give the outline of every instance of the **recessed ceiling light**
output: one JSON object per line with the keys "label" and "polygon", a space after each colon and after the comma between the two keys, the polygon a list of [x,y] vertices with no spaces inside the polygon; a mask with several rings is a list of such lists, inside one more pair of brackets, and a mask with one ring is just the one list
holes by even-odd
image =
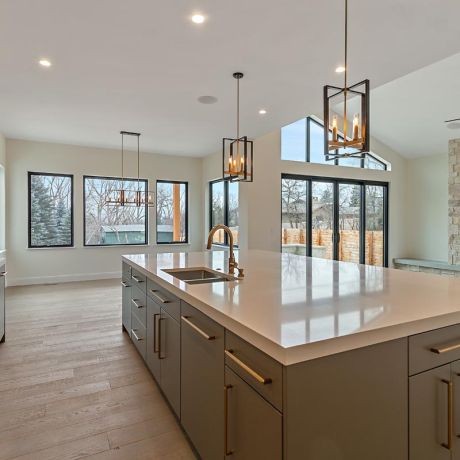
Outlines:
{"label": "recessed ceiling light", "polygon": [[40,59],[39,62],[40,65],[44,67],[51,67],[51,65],[52,65],[50,61],[46,59]]}
{"label": "recessed ceiling light", "polygon": [[343,66],[338,66],[335,70],[336,73],[341,73],[345,72],[345,67]]}
{"label": "recessed ceiling light", "polygon": [[201,14],[194,14],[191,19],[193,20],[191,21],[197,24],[201,24],[204,23],[205,19],[205,16]]}
{"label": "recessed ceiling light", "polygon": [[202,96],[198,97],[198,101],[203,104],[215,104],[218,100],[217,98],[213,96],[209,96],[205,95],[206,96]]}
{"label": "recessed ceiling light", "polygon": [[265,109],[260,109],[259,112],[260,115],[264,115],[267,114],[267,110]]}

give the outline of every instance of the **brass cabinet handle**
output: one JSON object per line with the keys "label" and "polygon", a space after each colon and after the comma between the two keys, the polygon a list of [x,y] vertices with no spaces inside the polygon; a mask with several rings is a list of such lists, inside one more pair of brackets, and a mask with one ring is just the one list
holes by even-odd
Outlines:
{"label": "brass cabinet handle", "polygon": [[129,286],[126,282],[122,281],[121,284],[122,286],[126,288],[126,287],[130,287]]}
{"label": "brass cabinet handle", "polygon": [[133,275],[132,274],[132,279],[137,283],[141,283],[144,281],[139,278]]}
{"label": "brass cabinet handle", "polygon": [[448,428],[447,439],[447,443],[442,443],[442,446],[449,450],[452,450],[453,440],[453,385],[451,381],[445,380],[443,378],[442,383],[446,384],[448,388],[448,409],[447,420]]}
{"label": "brass cabinet handle", "polygon": [[233,453],[228,447],[228,393],[229,391],[232,387],[232,385],[224,385],[224,455],[225,457],[233,454]]}
{"label": "brass cabinet handle", "polygon": [[3,272],[0,272],[0,277],[3,277],[7,275],[7,271]]}
{"label": "brass cabinet handle", "polygon": [[137,303],[138,302],[134,299],[131,300],[131,301],[134,306],[139,309],[144,308],[144,306]]}
{"label": "brass cabinet handle", "polygon": [[207,340],[214,340],[215,338],[215,336],[211,336],[206,333],[192,322],[188,319],[188,317],[182,315],[181,318],[181,319],[193,329],[197,332],[203,337]]}
{"label": "brass cabinet handle", "polygon": [[245,363],[235,356],[233,350],[225,350],[225,355],[227,356],[250,375],[258,382],[262,384],[268,384],[272,383],[272,379],[271,378],[267,378],[262,376],[251,368]]}
{"label": "brass cabinet handle", "polygon": [[449,345],[433,347],[429,350],[432,352],[437,354],[441,354],[453,351],[460,349],[460,342],[458,343]]}
{"label": "brass cabinet handle", "polygon": [[162,352],[161,347],[162,334],[161,333],[161,323],[166,319],[160,317],[158,321],[158,358],[161,359],[165,359],[166,357],[161,355]]}
{"label": "brass cabinet handle", "polygon": [[163,304],[169,303],[172,302],[168,299],[164,297],[157,293],[160,291],[153,289],[150,290],[153,296]]}
{"label": "brass cabinet handle", "polygon": [[138,336],[137,335],[134,329],[131,329],[131,332],[134,337],[135,337],[136,341],[142,341],[143,339]]}
{"label": "brass cabinet handle", "polygon": [[153,329],[154,336],[154,340],[153,349],[154,353],[159,353],[159,349],[158,332],[158,323],[157,319],[162,315],[158,314],[155,314],[153,315],[154,323],[154,331]]}

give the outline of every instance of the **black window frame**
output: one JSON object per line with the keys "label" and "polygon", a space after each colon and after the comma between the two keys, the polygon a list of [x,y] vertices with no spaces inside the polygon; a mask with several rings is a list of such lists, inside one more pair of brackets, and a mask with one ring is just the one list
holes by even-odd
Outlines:
{"label": "black window frame", "polygon": [[[382,186],[384,191],[383,196],[384,219],[383,232],[384,251],[383,252],[383,267],[388,267],[389,243],[389,183],[380,181],[350,179],[346,178],[304,175],[281,173],[281,180],[288,179],[303,181],[307,182],[307,201],[306,218],[309,223],[306,229],[307,236],[306,249],[306,255],[312,258],[312,228],[311,224],[312,220],[312,182],[327,182],[333,184],[333,210],[334,214],[333,235],[333,260],[338,260],[338,250],[339,238],[336,237],[339,232],[339,202],[338,198],[339,190],[339,184],[343,184],[360,185],[361,204],[360,217],[360,249],[359,264],[365,264],[365,256],[366,210],[366,186]],[[281,198],[281,212],[280,221],[282,227],[282,195]],[[282,252],[282,243],[280,240],[280,249]]]}
{"label": "black window frame", "polygon": [[[311,123],[314,123],[322,129],[324,129],[324,124],[310,116],[309,116],[304,119],[306,124],[305,135],[305,163],[318,164],[331,165],[347,167],[351,167],[353,166],[340,165],[340,160],[336,159],[323,163],[311,162],[311,146],[310,137]],[[388,165],[370,152],[365,155],[373,159],[372,160],[383,166],[383,169],[378,170],[384,171],[388,171]],[[365,168],[365,159],[364,157],[360,159],[360,164],[359,168],[364,169],[374,169],[372,168]],[[298,161],[296,160],[289,160],[281,158],[283,162],[284,161]],[[282,157],[282,151],[281,154]]]}
{"label": "black window frame", "polygon": [[[212,209],[212,199],[213,195],[212,188],[214,184],[222,182],[224,186],[224,220],[223,224],[229,227],[229,205],[228,207],[229,199],[229,181],[222,179],[217,179],[209,182],[209,231],[213,228]],[[212,244],[217,246],[228,247],[229,245],[228,236],[226,232],[224,235],[224,243],[214,242]],[[236,244],[233,246],[236,248],[240,245]],[[239,206],[239,193],[238,195],[238,208]]]}
{"label": "black window frame", "polygon": [[[74,248],[74,174],[53,173],[43,172],[28,171],[28,249],[60,248]],[[67,245],[48,245],[32,246],[31,242],[32,238],[32,233],[31,218],[32,214],[31,205],[31,184],[32,176],[47,176],[62,177],[66,177],[70,178],[71,182],[71,243]]]}
{"label": "black window frame", "polygon": [[157,201],[155,207],[155,221],[156,223],[155,228],[156,240],[156,244],[161,245],[170,245],[185,244],[189,244],[189,195],[188,191],[189,189],[189,185],[188,181],[182,181],[160,179],[156,181],[156,187],[155,192],[158,197],[158,183],[176,184],[185,185],[185,201],[186,205],[185,212],[185,226],[186,236],[184,241],[162,242],[158,242],[158,214]]}
{"label": "black window frame", "polygon": [[134,243],[112,244],[87,244],[86,241],[86,187],[85,187],[87,179],[94,179],[123,181],[141,182],[145,183],[145,190],[148,190],[148,179],[124,178],[113,176],[84,175],[83,176],[83,191],[82,189],[83,197],[83,247],[112,247],[135,246],[147,246],[149,241],[149,217],[148,206],[149,205],[145,204],[145,243]]}

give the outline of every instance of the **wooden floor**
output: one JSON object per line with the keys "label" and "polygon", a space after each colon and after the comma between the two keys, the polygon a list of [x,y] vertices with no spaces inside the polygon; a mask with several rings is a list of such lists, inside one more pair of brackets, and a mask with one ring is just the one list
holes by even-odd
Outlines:
{"label": "wooden floor", "polygon": [[151,459],[171,460],[195,458],[176,421],[153,380],[125,333],[121,332],[121,289],[118,281],[111,280],[43,286],[7,288],[7,341],[0,346],[0,459],[48,460],[87,459],[93,460],[120,459],[130,460]]}

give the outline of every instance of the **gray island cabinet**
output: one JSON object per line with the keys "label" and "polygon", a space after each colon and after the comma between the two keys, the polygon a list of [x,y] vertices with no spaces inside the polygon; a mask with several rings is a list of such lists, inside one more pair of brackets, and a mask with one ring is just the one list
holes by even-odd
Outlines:
{"label": "gray island cabinet", "polygon": [[250,460],[433,460],[460,459],[460,325],[454,325],[290,364],[282,364],[191,304],[191,296],[181,299],[177,289],[171,289],[152,274],[125,258],[123,264],[122,313],[123,325],[175,413],[190,441],[198,458],[205,460],[231,459]]}

